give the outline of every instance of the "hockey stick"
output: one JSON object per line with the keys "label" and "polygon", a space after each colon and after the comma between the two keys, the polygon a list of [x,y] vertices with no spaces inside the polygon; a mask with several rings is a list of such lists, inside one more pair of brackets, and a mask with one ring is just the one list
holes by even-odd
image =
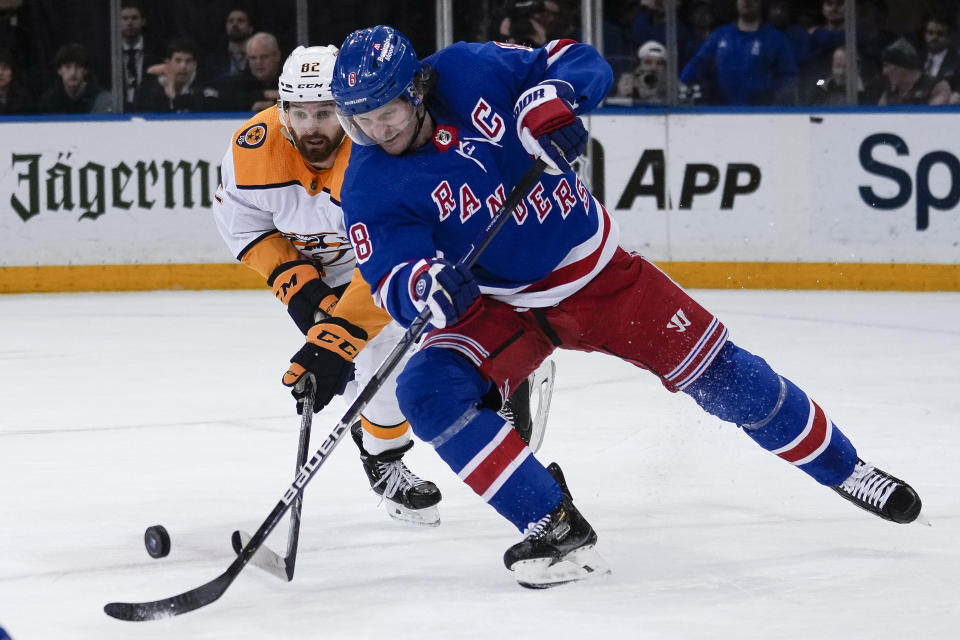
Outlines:
{"label": "hockey stick", "polygon": [[[280,521],[293,502],[327,459],[352,424],[399,364],[409,348],[413,346],[426,329],[432,315],[428,307],[415,319],[399,342],[385,359],[340,420],[310,459],[300,469],[294,482],[286,490],[279,501],[239,554],[222,574],[207,583],[178,595],[155,601],[138,603],[113,602],[104,606],[106,615],[125,621],[145,621],[171,617],[192,611],[212,603],[222,596]],[[518,182],[486,226],[476,242],[472,244],[458,264],[471,268],[545,170],[546,163],[539,157]]]}
{"label": "hockey stick", "polygon": [[[292,581],[296,564],[303,497],[302,490],[296,497],[292,506],[286,554],[283,558],[263,544],[251,560],[251,564],[282,580]],[[306,391],[302,408],[302,416],[295,472],[299,473],[307,459],[316,390],[316,385],[312,374],[308,374],[305,381]],[[241,531],[234,531],[230,539],[235,552],[239,554],[252,537],[248,533]]]}

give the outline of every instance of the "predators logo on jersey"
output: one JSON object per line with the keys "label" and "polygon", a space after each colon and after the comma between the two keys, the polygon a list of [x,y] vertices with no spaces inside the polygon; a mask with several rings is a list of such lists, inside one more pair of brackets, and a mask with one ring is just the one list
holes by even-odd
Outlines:
{"label": "predators logo on jersey", "polygon": [[301,255],[319,262],[325,266],[343,263],[346,257],[351,263],[354,257],[350,254],[352,249],[347,238],[338,232],[331,232],[309,235],[285,232],[284,235],[298,251]]}
{"label": "predators logo on jersey", "polygon": [[264,123],[256,123],[243,130],[238,136],[235,143],[240,147],[253,149],[261,146],[265,141],[267,134],[267,125]]}

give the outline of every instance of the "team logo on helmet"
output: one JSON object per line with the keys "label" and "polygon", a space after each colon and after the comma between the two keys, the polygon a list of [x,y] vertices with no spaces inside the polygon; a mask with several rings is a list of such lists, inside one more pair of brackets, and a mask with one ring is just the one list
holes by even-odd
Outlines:
{"label": "team logo on helmet", "polygon": [[348,85],[352,87],[356,85],[357,74],[353,71],[352,70],[349,74],[348,79]]}
{"label": "team logo on helmet", "polygon": [[247,128],[239,134],[236,140],[237,145],[244,148],[256,148],[260,146],[264,143],[267,133],[267,126],[263,123],[257,123]]}

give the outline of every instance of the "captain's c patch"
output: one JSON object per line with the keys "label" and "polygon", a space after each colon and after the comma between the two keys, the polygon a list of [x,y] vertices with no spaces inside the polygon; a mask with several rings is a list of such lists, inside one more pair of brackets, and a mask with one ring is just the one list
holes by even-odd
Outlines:
{"label": "captain's c patch", "polygon": [[250,149],[259,147],[264,143],[267,133],[267,126],[263,123],[258,123],[248,127],[239,134],[236,140],[236,144],[241,147]]}

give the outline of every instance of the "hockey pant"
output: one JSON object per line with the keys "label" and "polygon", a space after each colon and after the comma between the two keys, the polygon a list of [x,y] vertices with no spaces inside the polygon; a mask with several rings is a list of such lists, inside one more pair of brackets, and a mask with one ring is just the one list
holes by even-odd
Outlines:
{"label": "hockey pant", "polygon": [[780,377],[760,358],[728,342],[725,326],[651,263],[620,250],[606,268],[583,289],[554,307],[521,311],[486,297],[481,311],[462,323],[430,334],[399,377],[398,401],[418,437],[434,446],[439,455],[463,481],[521,531],[550,512],[561,501],[560,489],[546,470],[499,415],[482,407],[481,398],[495,384],[504,397],[556,348],[605,352],[657,374],[667,390],[688,392],[702,408],[721,419],[738,424],[753,440],[826,485],[840,484],[853,470],[857,455],[851,444],[806,394],[787,379]]}
{"label": "hockey pant", "polygon": [[[375,455],[407,445],[411,438],[409,425],[399,407],[396,395],[397,377],[407,359],[404,359],[362,411],[361,421],[363,428],[363,446],[368,453]],[[395,322],[389,322],[365,347],[355,358],[355,379],[349,383],[344,394],[345,400],[352,403],[371,378],[379,366],[400,340],[404,333],[403,328]]]}

